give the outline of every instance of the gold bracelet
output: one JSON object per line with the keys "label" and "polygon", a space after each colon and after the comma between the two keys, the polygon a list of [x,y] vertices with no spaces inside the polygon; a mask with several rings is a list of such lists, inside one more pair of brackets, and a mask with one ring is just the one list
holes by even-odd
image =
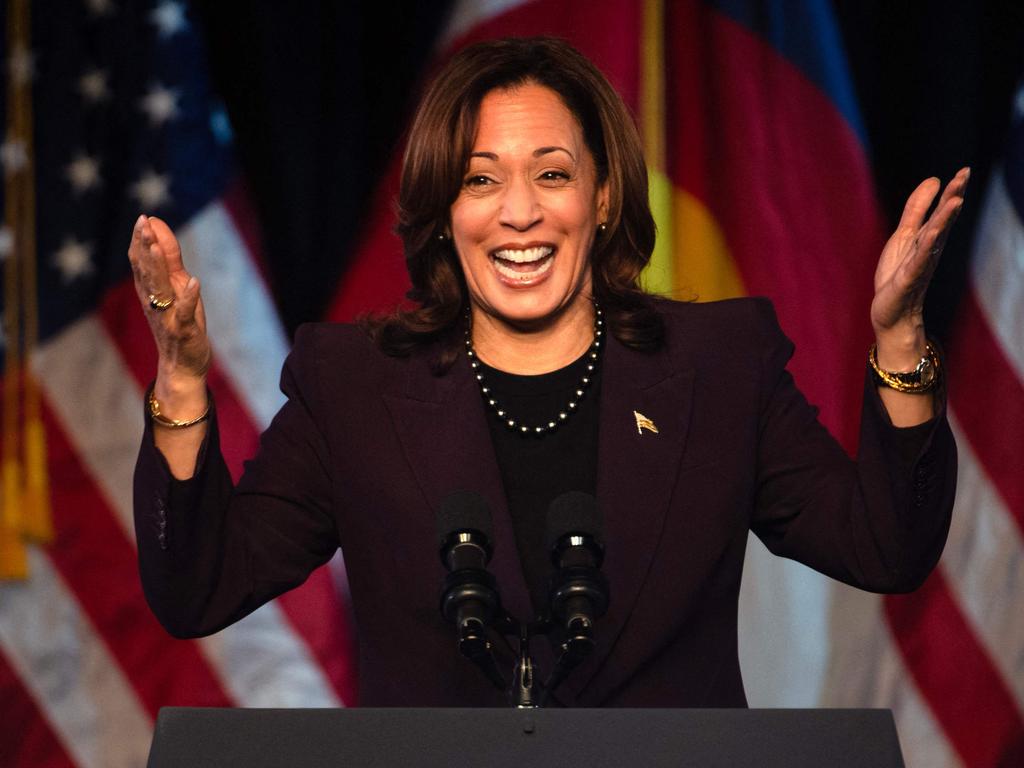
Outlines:
{"label": "gold bracelet", "polygon": [[877,361],[877,345],[873,343],[869,351],[868,360],[876,384],[890,388],[903,393],[914,394],[924,394],[933,390],[939,381],[941,370],[941,361],[932,344],[927,342],[925,354],[912,372],[894,372],[886,371],[880,368]]}
{"label": "gold bracelet", "polygon": [[150,418],[157,424],[173,429],[184,429],[202,423],[208,419],[210,411],[209,401],[205,410],[200,416],[190,420],[182,421],[168,418],[160,412],[160,406],[155,397],[155,392],[151,389],[147,399]]}

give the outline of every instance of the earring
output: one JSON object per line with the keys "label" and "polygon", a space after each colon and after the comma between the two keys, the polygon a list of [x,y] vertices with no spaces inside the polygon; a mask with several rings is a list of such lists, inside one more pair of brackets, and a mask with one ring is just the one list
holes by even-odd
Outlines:
{"label": "earring", "polygon": [[607,223],[603,222],[598,225],[598,231],[602,234],[606,233],[607,229]]}
{"label": "earring", "polygon": [[437,235],[437,240],[441,242],[445,242],[449,239],[447,234],[443,232]]}

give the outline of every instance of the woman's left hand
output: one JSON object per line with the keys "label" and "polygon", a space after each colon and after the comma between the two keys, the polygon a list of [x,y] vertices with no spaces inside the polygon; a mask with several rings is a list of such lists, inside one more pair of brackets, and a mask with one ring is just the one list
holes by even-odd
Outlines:
{"label": "woman's left hand", "polygon": [[898,369],[901,356],[916,364],[924,345],[923,307],[926,291],[951,227],[961,208],[970,173],[969,168],[962,168],[947,185],[932,215],[925,220],[925,216],[941,185],[939,179],[933,177],[922,182],[909,197],[897,228],[884,247],[875,274],[875,292],[871,307],[871,320],[879,347],[879,364],[886,368],[885,358],[890,358],[893,371]]}

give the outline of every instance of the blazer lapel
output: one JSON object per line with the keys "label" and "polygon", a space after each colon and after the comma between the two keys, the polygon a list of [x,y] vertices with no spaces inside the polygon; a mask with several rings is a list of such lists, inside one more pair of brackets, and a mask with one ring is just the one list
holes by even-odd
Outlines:
{"label": "blazer lapel", "polygon": [[[431,511],[435,516],[443,498],[458,489],[476,492],[487,501],[492,511],[494,555],[489,568],[496,578],[504,607],[514,616],[526,618],[532,615],[528,590],[519,560],[511,520],[480,393],[465,358],[461,356],[444,376],[436,376],[429,369],[429,355],[419,354],[410,359],[405,380],[398,393],[383,395],[409,463]],[[425,542],[423,546],[433,546],[434,542]]]}
{"label": "blazer lapel", "polygon": [[[592,657],[569,677],[566,686],[578,697],[613,653],[615,644],[634,608],[658,546],[686,440],[692,399],[693,369],[674,370],[666,353],[647,354],[629,350],[610,336],[603,362],[598,461],[598,503],[603,515],[606,555],[603,569],[609,583],[610,603],[607,615],[595,624],[597,647]],[[610,689],[615,680],[602,680],[601,691]]]}

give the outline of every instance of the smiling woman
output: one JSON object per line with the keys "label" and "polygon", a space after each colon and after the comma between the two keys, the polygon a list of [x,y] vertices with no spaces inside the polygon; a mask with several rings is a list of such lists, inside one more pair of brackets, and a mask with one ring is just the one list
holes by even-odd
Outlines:
{"label": "smiling woman", "polygon": [[[907,591],[921,583],[941,553],[952,506],[957,456],[943,406],[941,361],[923,336],[922,294],[964,193],[966,170],[947,186],[930,218],[925,215],[940,185],[931,179],[915,191],[879,262],[871,314],[877,342],[865,380],[859,457],[853,462],[821,425],[786,369],[792,349],[765,299],[687,305],[644,294],[637,282],[655,244],[644,163],[636,127],[621,100],[596,68],[563,40],[528,38],[480,43],[455,55],[427,91],[411,129],[400,189],[399,221],[415,306],[353,326],[324,324],[301,327],[281,379],[287,399],[235,488],[218,448],[218,419],[204,382],[211,355],[199,285],[186,270],[175,235],[160,221],[139,216],[129,252],[137,291],[161,355],[136,474],[136,524],[144,592],[159,620],[180,637],[212,633],[301,581],[343,546],[360,645],[361,705],[495,706],[507,700],[494,684],[514,662],[497,628],[552,632],[554,642],[535,644],[536,678],[564,683],[549,700],[580,706],[743,706],[745,699],[737,652],[737,602],[748,533],[752,531],[772,550],[853,585],[877,591]],[[437,585],[445,578],[433,527],[458,491],[470,491],[493,509],[493,570],[506,620],[485,628],[496,660],[486,677],[457,653],[453,630],[437,607]],[[604,519],[605,614],[565,619],[566,583],[551,580],[553,559],[567,573],[569,539],[584,541],[571,556],[592,566],[602,558],[594,497]],[[568,500],[572,528],[561,540],[545,530]],[[569,677],[563,661],[582,636],[590,653]],[[471,545],[489,524],[462,531]]]}
{"label": "smiling woman", "polygon": [[553,90],[531,83],[490,93],[481,102],[477,135],[463,187],[451,208],[450,226],[453,245],[465,278],[471,304],[474,343],[481,359],[499,368],[524,373],[542,373],[568,365],[589,346],[594,319],[590,255],[595,236],[608,214],[608,181],[598,182],[596,164],[584,141],[581,126]]}
{"label": "smiling woman", "polygon": [[[592,299],[600,303],[611,332],[631,349],[653,349],[659,344],[664,325],[637,282],[653,251],[655,231],[647,200],[647,176],[639,135],[625,104],[596,67],[565,42],[547,37],[491,41],[459,52],[428,88],[413,123],[403,166],[397,230],[404,243],[415,309],[365,321],[373,337],[388,354],[405,354],[424,343],[441,340],[436,368],[446,370],[460,353],[460,335],[451,333],[468,307],[473,309],[474,338],[484,358],[496,362],[508,351],[509,370],[532,374],[564,365],[581,346],[593,323]],[[521,252],[534,245],[553,249],[547,260]],[[491,345],[492,335],[505,333],[502,344]],[[535,348],[525,352],[523,341]]]}

